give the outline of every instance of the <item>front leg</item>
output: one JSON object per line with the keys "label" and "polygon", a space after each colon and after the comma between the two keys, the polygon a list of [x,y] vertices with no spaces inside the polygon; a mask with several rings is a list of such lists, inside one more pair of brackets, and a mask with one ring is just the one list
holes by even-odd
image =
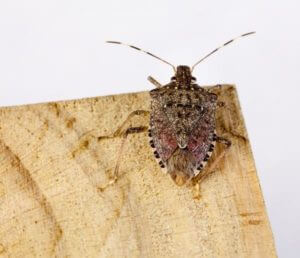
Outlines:
{"label": "front leg", "polygon": [[148,78],[148,82],[149,81],[153,84],[158,88],[162,87],[162,85],[156,80],[151,76],[148,76],[147,80]]}

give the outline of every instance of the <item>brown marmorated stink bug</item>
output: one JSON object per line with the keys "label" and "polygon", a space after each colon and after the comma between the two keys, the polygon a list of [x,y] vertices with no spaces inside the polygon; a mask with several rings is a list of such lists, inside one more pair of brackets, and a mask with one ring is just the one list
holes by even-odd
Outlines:
{"label": "brown marmorated stink bug", "polygon": [[[150,144],[154,151],[154,155],[162,169],[169,174],[177,185],[181,185],[186,184],[196,177],[204,168],[212,153],[217,142],[225,144],[225,149],[213,162],[209,169],[212,170],[217,162],[224,156],[225,150],[232,144],[229,140],[216,134],[216,128],[215,113],[216,109],[220,104],[217,100],[217,95],[202,87],[196,83],[196,78],[192,76],[192,72],[196,65],[223,47],[231,43],[236,39],[253,34],[254,32],[248,32],[228,41],[205,56],[197,62],[191,67],[183,65],[175,66],[155,55],[151,53],[134,46],[115,41],[106,41],[109,43],[126,45],[132,48],[143,52],[171,66],[175,73],[168,84],[162,85],[149,75],[148,80],[157,87],[150,91],[151,103],[151,111],[141,110],[137,110],[132,112],[118,130],[110,136],[99,137],[99,139],[121,136],[123,139],[119,153],[117,163],[111,180],[108,185],[112,184],[117,180],[119,167],[124,144],[128,135],[130,134],[143,132],[148,129],[150,140]],[[131,127],[126,129],[126,122],[134,116],[150,113],[150,123],[149,127]],[[206,175],[209,171],[202,174]]]}

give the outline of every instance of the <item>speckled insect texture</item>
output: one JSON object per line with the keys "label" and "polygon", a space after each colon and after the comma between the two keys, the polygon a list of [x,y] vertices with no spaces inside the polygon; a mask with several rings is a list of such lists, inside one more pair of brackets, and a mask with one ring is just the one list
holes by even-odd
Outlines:
{"label": "speckled insect texture", "polygon": [[[192,76],[192,72],[196,65],[223,47],[231,43],[236,39],[253,34],[255,32],[250,32],[242,35],[225,43],[208,54],[201,59],[191,67],[182,65],[176,67],[163,59],[151,53],[134,46],[125,44],[117,41],[108,41],[108,43],[127,45],[132,48],[143,52],[171,66],[175,73],[170,82],[164,86],[151,77],[148,78],[150,82],[154,84],[156,88],[150,91],[151,103],[149,131],[150,145],[153,149],[154,155],[161,168],[164,172],[168,173],[177,185],[183,185],[189,182],[196,177],[204,169],[206,164],[210,158],[217,142],[222,143],[229,147],[231,142],[225,138],[218,136],[216,132],[216,124],[215,113],[219,103],[217,95],[202,87],[196,83],[196,78]],[[144,131],[145,127],[138,127],[136,128],[128,128],[125,132],[124,140],[131,133],[136,133]],[[149,111],[138,110],[128,116],[141,114]],[[113,181],[117,181],[117,176],[119,163],[117,164]],[[216,162],[222,157],[220,155]]]}
{"label": "speckled insect texture", "polygon": [[215,118],[215,111],[217,104],[217,95],[213,94],[196,84],[195,79],[191,76],[191,72],[189,66],[178,66],[175,75],[170,83],[160,88],[155,89],[150,92],[151,100],[150,129],[149,128],[150,144],[155,150],[154,153],[159,162],[160,166],[168,173],[176,183],[180,185],[198,175],[205,165],[211,155],[216,143]]}

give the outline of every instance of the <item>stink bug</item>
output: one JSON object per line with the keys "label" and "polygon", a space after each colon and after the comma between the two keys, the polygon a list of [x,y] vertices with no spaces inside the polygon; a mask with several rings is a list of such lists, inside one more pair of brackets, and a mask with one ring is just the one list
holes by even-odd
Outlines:
{"label": "stink bug", "polygon": [[[236,39],[253,34],[255,32],[249,32],[242,35],[225,43],[202,58],[191,67],[183,65],[175,66],[155,55],[151,53],[134,46],[125,44],[117,41],[106,41],[109,43],[126,45],[132,48],[143,52],[171,66],[174,71],[174,75],[168,84],[162,85],[152,77],[148,77],[149,81],[157,87],[150,91],[151,103],[151,111],[139,110],[133,111],[126,120],[116,132],[110,136],[99,137],[99,139],[123,136],[123,139],[113,177],[109,184],[114,183],[117,179],[123,146],[129,134],[143,132],[148,129],[150,140],[150,145],[153,149],[154,155],[163,170],[168,173],[177,185],[182,185],[188,183],[198,175],[204,168],[212,153],[217,142],[222,142],[227,148],[231,145],[230,141],[217,135],[216,130],[215,112],[217,107],[220,103],[217,100],[217,95],[202,87],[196,83],[196,78],[192,76],[192,72],[196,65],[223,47],[231,43]],[[150,121],[149,128],[143,126],[139,127],[126,128],[126,122],[134,115],[150,114]],[[213,164],[215,164],[223,157],[223,153],[216,158]]]}

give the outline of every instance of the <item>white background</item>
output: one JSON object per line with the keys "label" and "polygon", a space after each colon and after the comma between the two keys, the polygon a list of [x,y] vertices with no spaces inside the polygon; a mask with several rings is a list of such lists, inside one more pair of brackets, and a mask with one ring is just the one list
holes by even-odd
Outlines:
{"label": "white background", "polygon": [[192,64],[219,45],[240,34],[254,30],[258,34],[240,40],[221,50],[197,67],[194,74],[198,79],[200,85],[223,83],[236,83],[258,170],[259,176],[275,238],[279,257],[299,257],[300,247],[300,206],[299,132],[300,70],[299,1],[256,0],[248,1],[190,1],[167,0],[163,1],[122,1],[28,0],[0,0],[0,106],[23,104],[149,90],[153,87],[145,80],[150,73],[161,82],[167,83],[172,74],[172,69],[156,60],[126,47],[104,44],[105,40],[118,40],[134,44],[149,50],[174,64]]}

